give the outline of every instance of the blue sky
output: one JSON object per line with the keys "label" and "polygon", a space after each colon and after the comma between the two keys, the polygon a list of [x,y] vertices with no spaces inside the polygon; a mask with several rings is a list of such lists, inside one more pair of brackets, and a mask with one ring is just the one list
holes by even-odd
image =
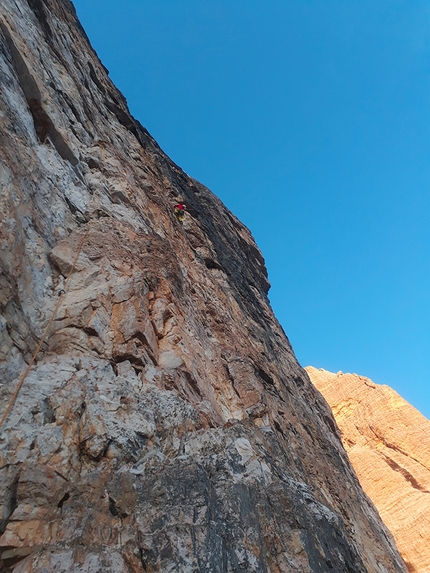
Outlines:
{"label": "blue sky", "polygon": [[271,282],[270,299],[301,364],[361,374],[392,387],[430,418],[430,162],[430,3],[417,0],[159,0],[74,0],[74,4],[93,45],[128,101],[131,111],[152,134],[167,154],[189,174],[208,186],[250,228],[265,257]]}

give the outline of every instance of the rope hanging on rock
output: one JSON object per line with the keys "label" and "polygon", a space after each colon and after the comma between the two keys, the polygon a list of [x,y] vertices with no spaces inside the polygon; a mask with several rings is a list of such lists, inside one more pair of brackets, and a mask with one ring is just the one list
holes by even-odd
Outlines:
{"label": "rope hanging on rock", "polygon": [[[63,287],[59,294],[59,297],[52,314],[38,345],[32,356],[32,357],[20,379],[16,388],[10,399],[6,409],[0,422],[0,430],[12,409],[22,385],[30,370],[30,369],[39,353],[42,346],[46,339],[52,324],[55,318],[61,302],[63,294],[66,294],[69,280],[74,271],[85,241],[89,232],[89,228],[87,228],[80,241],[77,252]],[[101,160],[101,168],[103,173],[103,149],[104,141],[99,142],[101,150],[100,156]]]}
{"label": "rope hanging on rock", "polygon": [[10,412],[24,381],[40,350],[48,334],[50,328],[54,320],[61,302],[62,296],[66,293],[68,282],[74,270],[85,240],[88,234],[89,229],[87,229],[80,242],[77,253],[65,282],[64,287],[60,293],[58,300],[55,306],[51,317],[35,351],[26,369],[22,375],[14,392],[11,398],[0,422],[0,428],[2,427]]}

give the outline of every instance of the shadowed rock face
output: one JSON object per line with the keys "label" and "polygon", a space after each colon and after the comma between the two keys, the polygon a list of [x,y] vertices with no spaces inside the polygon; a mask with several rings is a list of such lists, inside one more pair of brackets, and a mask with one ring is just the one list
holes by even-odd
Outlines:
{"label": "shadowed rock face", "polygon": [[355,374],[331,373],[322,369],[307,367],[307,371],[312,381],[329,403],[341,432],[344,445],[362,486],[376,506],[383,520],[392,533],[410,572],[430,573],[430,421],[389,387],[376,384],[369,379]]}
{"label": "shadowed rock face", "polygon": [[[248,230],[203,186],[185,174],[165,156],[148,133],[130,116],[123,96],[114,88],[78,23],[69,0],[2,0],[0,7],[0,171],[1,199],[0,355],[2,412],[52,315],[59,295],[62,301],[42,349],[0,434],[1,571],[93,573],[208,572],[406,572],[393,540],[360,487],[340,441],[330,410],[297,362],[285,334],[274,317],[266,296],[269,288],[264,261]],[[182,225],[176,220],[172,206],[182,200],[190,207]],[[65,277],[72,272],[64,294]]]}

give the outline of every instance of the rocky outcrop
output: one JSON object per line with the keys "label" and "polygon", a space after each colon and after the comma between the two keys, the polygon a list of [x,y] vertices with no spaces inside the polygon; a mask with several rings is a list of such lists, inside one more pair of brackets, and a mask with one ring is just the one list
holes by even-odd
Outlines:
{"label": "rocky outcrop", "polygon": [[376,506],[382,518],[394,536],[398,547],[411,573],[430,573],[430,421],[388,386],[377,385],[369,379],[355,374],[331,373],[324,370],[307,367],[307,371],[312,381],[329,403],[341,432],[342,440],[362,486]]}
{"label": "rocky outcrop", "polygon": [[[393,540],[360,487],[340,441],[330,410],[297,362],[288,341],[273,314],[266,295],[269,287],[264,261],[248,230],[202,185],[186,175],[166,157],[143,127],[130,116],[123,96],[115,89],[80,27],[69,0],[2,0],[0,7],[0,166],[1,204],[0,353],[2,412],[6,409],[19,378],[41,339],[44,343],[0,432],[1,567],[3,571],[92,573],[197,572],[405,572]],[[171,206],[183,200],[189,208],[181,226]]]}

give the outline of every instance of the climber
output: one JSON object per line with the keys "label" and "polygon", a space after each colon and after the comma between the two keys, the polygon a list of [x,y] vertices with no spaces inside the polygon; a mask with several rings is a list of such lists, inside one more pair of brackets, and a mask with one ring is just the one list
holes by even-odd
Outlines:
{"label": "climber", "polygon": [[183,221],[186,205],[183,203],[179,203],[174,206],[174,211],[177,218],[180,223],[184,222]]}

